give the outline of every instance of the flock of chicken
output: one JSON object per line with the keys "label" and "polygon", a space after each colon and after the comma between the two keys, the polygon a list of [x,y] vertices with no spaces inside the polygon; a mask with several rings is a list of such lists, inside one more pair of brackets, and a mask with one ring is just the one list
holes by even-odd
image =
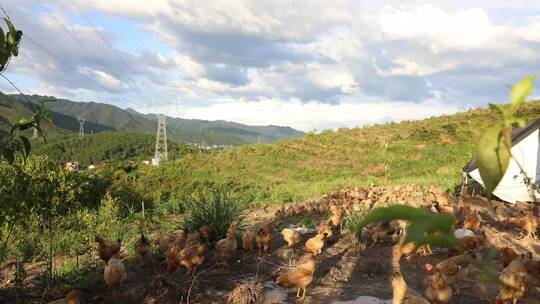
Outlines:
{"label": "flock of chicken", "polygon": [[[196,231],[184,231],[179,235],[161,235],[154,241],[165,253],[166,272],[172,274],[184,266],[189,274],[195,275],[198,267],[204,263],[209,249],[213,246],[215,266],[226,266],[228,261],[235,255],[240,246],[246,255],[258,249],[259,254],[269,254],[272,249],[272,244],[277,236],[274,232],[276,220],[311,214],[326,218],[317,227],[316,235],[306,240],[303,247],[306,254],[297,266],[276,278],[276,283],[288,287],[295,287],[297,298],[305,299],[307,287],[312,283],[317,266],[317,258],[322,252],[326,243],[332,241],[341,231],[346,213],[360,208],[363,199],[342,193],[325,196],[324,201],[283,206],[277,210],[274,220],[264,223],[256,233],[246,230],[239,239],[235,227],[229,227],[225,238],[212,243],[216,233],[210,226],[204,226]],[[427,274],[424,280],[425,290],[423,295],[408,287],[400,270],[400,261],[402,257],[409,261],[417,255],[431,255],[432,251],[429,245],[422,246],[414,252],[415,245],[411,243],[404,244],[407,222],[400,220],[369,225],[362,233],[362,238],[366,245],[372,246],[391,237],[394,243],[391,262],[392,268],[390,279],[393,292],[393,303],[432,303],[443,304],[450,303],[453,295],[460,293],[460,284],[467,275],[471,262],[469,256],[477,256],[487,245],[487,237],[482,226],[482,220],[477,211],[464,204],[462,200],[456,205],[450,204],[447,199],[442,198],[424,207],[436,212],[447,212],[455,215],[457,229],[455,233],[459,243],[468,256],[463,255],[459,252],[450,250],[448,258],[435,265],[427,263],[423,266]],[[523,297],[528,286],[540,286],[540,261],[533,259],[531,254],[519,254],[510,248],[505,247],[500,250],[500,259],[504,268],[499,277],[499,293],[496,298],[496,303],[516,302]],[[113,298],[116,298],[116,290],[126,278],[126,270],[122,261],[114,257],[120,250],[121,241],[111,242],[96,236],[98,255],[106,264],[104,271],[105,282],[113,289]],[[285,228],[280,233],[288,248],[279,248],[275,254],[291,263],[297,246],[305,237],[295,229]],[[525,216],[517,217],[501,216],[501,221],[522,228],[525,236],[534,237],[538,226],[538,218],[524,211]],[[135,244],[136,257],[141,265],[153,244],[142,234]],[[69,294],[67,303],[76,303],[80,293],[74,291]],[[367,208],[374,208],[372,203]]]}

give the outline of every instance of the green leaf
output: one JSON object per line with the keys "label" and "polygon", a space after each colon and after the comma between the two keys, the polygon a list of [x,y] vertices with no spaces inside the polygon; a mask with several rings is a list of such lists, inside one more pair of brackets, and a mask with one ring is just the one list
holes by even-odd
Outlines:
{"label": "green leaf", "polygon": [[2,156],[11,164],[13,163],[15,158],[14,152],[11,148],[7,148],[7,147],[2,150]]}
{"label": "green leaf", "polygon": [[510,132],[509,127],[504,127],[499,125],[488,129],[483,134],[478,141],[477,146],[478,165],[481,177],[484,182],[488,196],[490,196],[504,175],[508,165],[511,154]]}
{"label": "green leaf", "polygon": [[435,244],[443,246],[449,246],[453,247],[454,242],[453,233],[453,224],[454,220],[452,215],[446,214],[436,214],[422,208],[416,208],[405,205],[395,205],[382,208],[377,208],[366,214],[363,220],[355,224],[351,229],[360,240],[362,229],[371,223],[384,222],[388,222],[399,219],[411,222],[407,230],[407,237],[404,243],[414,242],[417,247],[426,244]]}
{"label": "green leaf", "polygon": [[535,76],[529,76],[522,79],[515,85],[511,88],[511,92],[510,94],[511,100],[511,104],[513,105],[517,105],[521,103],[525,100],[526,97],[530,95],[533,89],[535,78]]}
{"label": "green leaf", "polygon": [[31,144],[29,140],[24,136],[20,136],[21,141],[23,142],[24,152],[25,159],[28,158],[29,155],[31,150]]}

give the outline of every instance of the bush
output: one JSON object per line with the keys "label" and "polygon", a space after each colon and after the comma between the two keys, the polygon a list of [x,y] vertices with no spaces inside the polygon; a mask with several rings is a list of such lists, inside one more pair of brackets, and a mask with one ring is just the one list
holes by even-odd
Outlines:
{"label": "bush", "polygon": [[183,228],[192,231],[196,230],[205,225],[212,227],[216,233],[216,239],[225,237],[227,229],[232,225],[237,226],[241,223],[245,216],[245,211],[248,205],[246,200],[232,194],[230,186],[215,186],[205,190],[201,190],[190,196],[187,196],[184,200],[184,205],[186,209],[187,215],[183,222]]}

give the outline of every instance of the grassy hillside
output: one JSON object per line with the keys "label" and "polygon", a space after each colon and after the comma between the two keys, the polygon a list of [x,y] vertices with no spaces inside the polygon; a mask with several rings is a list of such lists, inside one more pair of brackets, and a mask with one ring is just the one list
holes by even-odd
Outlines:
{"label": "grassy hillside", "polygon": [[[78,161],[81,165],[86,166],[90,164],[108,161],[115,161],[149,159],[153,157],[155,144],[155,136],[149,134],[133,132],[128,132],[108,131],[92,134],[87,134],[81,139],[75,134],[49,137],[46,143],[39,139],[33,141],[33,153],[37,155],[45,154],[57,161],[65,162],[68,161]],[[193,152],[193,149],[186,144],[173,141],[168,142],[169,159],[175,159]]]}
{"label": "grassy hillside", "polygon": [[[51,111],[53,123],[50,128],[53,134],[65,134],[69,132],[78,132],[79,128],[78,117],[86,118],[85,129],[87,133],[112,130],[151,133],[156,133],[157,121],[156,115],[142,114],[130,109],[125,110],[112,105],[92,102],[77,102],[49,97],[33,95],[28,97],[32,102],[36,103],[41,100],[56,100],[47,104],[47,108]],[[288,127],[272,126],[250,126],[232,122],[218,121],[192,120],[168,117],[167,122],[168,137],[174,140],[195,143],[200,143],[224,145],[239,145],[257,142],[260,137],[261,142],[269,143],[281,139],[304,136],[303,132]],[[9,100],[4,97],[0,97],[0,130],[6,130],[7,121],[15,122],[20,118],[29,116],[35,106],[19,95],[10,95]]]}
{"label": "grassy hillside", "polygon": [[[308,134],[305,139],[295,139],[269,144],[243,146],[207,155],[193,155],[157,168],[144,168],[135,173],[140,190],[153,189],[152,195],[158,197],[164,192],[182,191],[205,181],[233,181],[247,186],[259,202],[286,202],[319,195],[346,186],[405,184],[411,183],[440,186],[452,190],[461,180],[462,167],[468,162],[473,153],[476,141],[483,130],[494,123],[497,116],[492,110],[480,109],[468,112],[416,121],[411,121],[334,131],[326,131],[321,134]],[[523,105],[518,114],[528,120],[540,117],[540,101]]]}

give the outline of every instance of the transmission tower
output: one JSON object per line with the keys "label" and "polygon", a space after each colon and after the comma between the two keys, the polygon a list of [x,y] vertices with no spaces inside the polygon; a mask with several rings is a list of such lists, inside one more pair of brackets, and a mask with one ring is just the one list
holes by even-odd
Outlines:
{"label": "transmission tower", "polygon": [[155,156],[154,158],[159,161],[164,161],[168,159],[167,145],[166,126],[166,116],[162,114],[158,114],[158,126],[157,130],[156,139]]}
{"label": "transmission tower", "polygon": [[84,124],[86,120],[87,119],[82,118],[78,118],[79,124],[80,124],[79,133],[79,138],[83,138],[84,136]]}

